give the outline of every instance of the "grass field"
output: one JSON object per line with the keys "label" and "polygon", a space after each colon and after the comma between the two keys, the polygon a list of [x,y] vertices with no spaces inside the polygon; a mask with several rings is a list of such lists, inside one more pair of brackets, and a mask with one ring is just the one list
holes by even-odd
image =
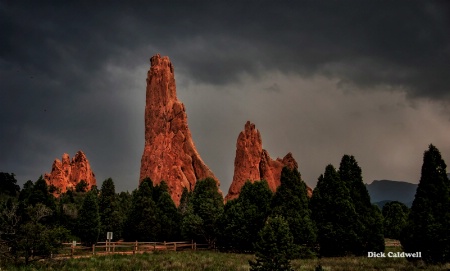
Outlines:
{"label": "grass field", "polygon": [[[28,266],[17,267],[13,266],[7,267],[1,267],[0,271],[17,271],[60,270],[64,271],[95,270],[151,271],[166,270],[208,270],[212,271],[225,270],[238,270],[240,271],[249,270],[249,266],[248,261],[254,259],[253,255],[214,252],[210,251],[190,251],[178,252],[169,251],[165,252],[149,253],[131,255],[122,255],[96,256],[85,258],[46,261],[34,263]],[[316,266],[320,264],[324,270],[359,270],[363,271],[372,270],[386,270],[391,271],[400,270],[404,271],[417,270],[450,270],[450,264],[439,266],[427,266],[420,264],[416,266],[401,258],[378,258],[356,257],[346,257],[342,258],[331,258],[296,260],[292,261],[293,270],[315,270]],[[389,248],[399,252],[398,248]]]}

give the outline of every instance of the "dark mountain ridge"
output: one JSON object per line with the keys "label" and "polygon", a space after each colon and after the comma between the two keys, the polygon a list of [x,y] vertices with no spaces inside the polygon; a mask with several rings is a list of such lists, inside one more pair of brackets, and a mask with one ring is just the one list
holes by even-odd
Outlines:
{"label": "dark mountain ridge", "polygon": [[416,191],[418,184],[414,184],[406,182],[401,181],[385,180],[375,180],[370,184],[366,184],[366,187],[370,195],[372,203],[384,202],[385,203],[391,201],[397,201],[401,202],[410,207],[414,199]]}

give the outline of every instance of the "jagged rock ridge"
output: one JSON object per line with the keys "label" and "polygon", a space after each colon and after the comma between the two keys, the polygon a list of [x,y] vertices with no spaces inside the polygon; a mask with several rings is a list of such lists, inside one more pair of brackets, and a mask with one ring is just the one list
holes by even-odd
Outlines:
{"label": "jagged rock ridge", "polygon": [[51,173],[44,174],[44,179],[48,186],[53,185],[57,190],[55,194],[64,193],[68,190],[71,189],[75,190],[76,185],[81,181],[84,180],[88,185],[87,189],[89,190],[93,185],[96,185],[95,175],[92,170],[88,160],[85,155],[82,151],[78,151],[75,155],[71,161],[68,154],[64,153],[61,160],[55,159],[53,163]]}
{"label": "jagged rock ridge", "polygon": [[[275,160],[272,159],[267,151],[262,148],[262,141],[260,133],[250,121],[246,121],[245,128],[238,136],[236,147],[236,154],[234,166],[235,166],[233,180],[225,200],[230,200],[238,197],[241,189],[247,180],[253,182],[259,180],[267,180],[270,189],[275,192],[280,183],[281,172],[283,167],[286,166],[291,169],[295,168],[298,169],[298,165],[290,152],[282,159],[278,158]],[[307,193],[310,198],[312,194],[312,189],[307,186]]]}
{"label": "jagged rock ridge", "polygon": [[140,180],[141,181],[148,176],[156,185],[164,180],[168,185],[173,200],[177,206],[180,200],[183,188],[186,187],[191,192],[194,188],[197,180],[210,177],[216,180],[219,188],[220,183],[213,173],[205,164],[196,150],[187,122],[187,116],[184,105],[177,98],[173,66],[168,57],[161,57],[159,54],[154,56],[150,59],[151,67],[147,75],[146,101],[145,116],[145,145],[141,161]]}

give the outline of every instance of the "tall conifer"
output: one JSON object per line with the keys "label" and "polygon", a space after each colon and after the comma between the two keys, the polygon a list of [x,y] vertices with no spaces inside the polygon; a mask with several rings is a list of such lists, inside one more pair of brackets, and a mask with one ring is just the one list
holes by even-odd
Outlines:
{"label": "tall conifer", "polygon": [[438,149],[434,146],[430,144],[428,149],[424,154],[420,180],[412,206],[407,225],[401,238],[401,242],[405,252],[422,252],[422,259],[428,263],[439,263],[450,262],[450,182],[447,176],[446,169],[446,165]]}
{"label": "tall conifer", "polygon": [[131,209],[127,217],[126,228],[124,231],[124,238],[130,241],[155,241],[156,237],[157,221],[157,214],[156,205],[152,198],[153,194],[153,186],[152,181],[147,177],[139,186],[139,188],[132,193],[132,198]]}
{"label": "tall conifer", "polygon": [[284,167],[281,173],[281,183],[276,192],[273,198],[272,205],[272,213],[275,215],[279,215],[283,216],[289,225],[290,230],[294,238],[294,242],[299,249],[297,257],[302,257],[309,256],[313,253],[312,249],[316,241],[316,229],[314,223],[311,218],[311,212],[308,206],[309,204],[307,194],[306,185],[302,180],[299,171],[296,169],[291,169]]}
{"label": "tall conifer", "polygon": [[344,182],[341,181],[339,175],[332,165],[327,165],[324,175],[321,175],[312,196],[310,203],[313,218],[316,223],[318,230],[318,241],[320,248],[320,254],[323,256],[343,256],[351,254],[359,254],[358,247],[359,238],[355,230],[361,227],[348,189]]}
{"label": "tall conifer", "polygon": [[104,181],[102,185],[101,190],[99,197],[99,209],[101,221],[101,231],[100,238],[106,238],[107,232],[113,232],[113,239],[116,240],[120,239],[122,236],[123,221],[123,217],[120,213],[120,208],[118,204],[117,196],[115,192],[115,186],[113,181],[110,177]]}
{"label": "tall conifer", "polygon": [[272,193],[266,181],[262,180],[263,181],[256,181],[253,183],[247,180],[240,192],[239,198],[227,202],[224,209],[224,213],[221,219],[221,232],[220,245],[228,249],[247,252],[254,250],[253,244],[259,239],[258,232],[263,228],[270,211],[270,206],[272,197]]}
{"label": "tall conifer", "polygon": [[293,241],[293,237],[288,224],[282,216],[276,216],[274,217],[269,217],[266,224],[259,233],[259,240],[255,243],[256,257],[256,261],[250,261],[251,271],[270,271],[274,270],[281,271],[289,271],[293,270],[290,263],[293,256],[293,249],[294,245]]}
{"label": "tall conifer", "polygon": [[354,157],[349,155],[344,155],[341,160],[339,171],[340,180],[344,183],[349,191],[351,200],[357,215],[358,223],[353,225],[353,229],[358,236],[358,240],[353,251],[358,255],[363,255],[370,251],[384,252],[385,251],[383,230],[382,217],[379,213],[379,210],[373,207],[370,200],[370,196],[363,182],[362,171]]}
{"label": "tall conifer", "polygon": [[384,220],[383,224],[384,226],[384,234],[386,238],[396,239],[400,239],[401,233],[407,224],[409,212],[409,208],[404,204],[400,202],[396,201],[391,202],[387,203],[383,206],[382,212]]}
{"label": "tall conifer", "polygon": [[83,202],[82,207],[79,213],[78,226],[78,234],[84,244],[88,245],[95,244],[98,240],[99,235],[100,231],[100,218],[98,205],[97,196],[93,191],[89,191],[86,196]]}

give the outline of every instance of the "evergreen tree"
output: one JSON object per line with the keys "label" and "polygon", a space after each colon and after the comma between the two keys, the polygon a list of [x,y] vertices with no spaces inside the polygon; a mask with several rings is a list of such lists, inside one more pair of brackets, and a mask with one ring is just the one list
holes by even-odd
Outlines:
{"label": "evergreen tree", "polygon": [[218,234],[218,223],[224,208],[222,195],[219,193],[216,181],[211,178],[205,178],[207,179],[197,181],[185,215],[183,219],[182,226],[185,237],[192,238],[199,240],[206,241],[210,247],[214,247]]}
{"label": "evergreen tree", "polygon": [[126,227],[124,234],[125,239],[129,241],[155,241],[157,237],[156,235],[157,225],[157,214],[156,205],[153,199],[153,186],[152,181],[148,178],[144,179],[137,190],[133,191],[130,211],[127,218]]}
{"label": "evergreen tree", "polygon": [[353,251],[356,255],[364,255],[369,251],[383,252],[385,248],[384,244],[383,227],[379,210],[372,207],[369,194],[366,187],[363,182],[362,171],[354,157],[355,156],[344,155],[341,160],[339,171],[340,180],[344,183],[349,191],[351,200],[357,214],[358,223],[353,226],[353,229],[358,236],[358,240]]}
{"label": "evergreen tree", "polygon": [[113,181],[110,177],[103,182],[99,198],[99,209],[101,225],[101,229],[100,238],[106,238],[107,232],[113,232],[113,236],[114,240],[119,240],[122,236],[122,231],[124,222],[123,220],[123,216],[121,216],[120,211],[117,200],[117,196],[115,192],[115,186]]}
{"label": "evergreen tree", "polygon": [[185,215],[187,211],[190,198],[192,194],[191,191],[190,193],[186,187],[184,187],[182,193],[180,200],[180,203],[178,207],[178,212],[181,218]]}
{"label": "evergreen tree", "polygon": [[[224,211],[218,222],[219,228],[218,242],[218,247],[225,250],[230,251],[238,252],[253,251],[253,244],[247,238],[247,226],[245,214],[245,206],[242,205],[242,202],[237,199],[233,199],[226,202],[224,207]],[[251,247],[248,249],[247,241],[249,242]],[[255,230],[256,234],[260,231]]]}
{"label": "evergreen tree", "polygon": [[78,235],[84,244],[89,246],[96,243],[98,241],[100,230],[100,219],[98,203],[97,195],[93,191],[89,191],[86,195],[78,217]]}
{"label": "evergreen tree", "polygon": [[152,197],[155,202],[158,202],[161,196],[165,193],[169,193],[169,189],[167,184],[163,179],[159,184],[153,187],[152,192]]}
{"label": "evergreen tree", "polygon": [[274,217],[269,217],[266,224],[259,233],[259,239],[255,246],[255,251],[256,261],[249,261],[252,271],[270,271],[275,270],[280,271],[289,270],[287,271],[293,270],[291,267],[290,260],[292,259],[293,253],[292,249],[294,245],[292,235],[287,222],[280,216],[276,216]]}
{"label": "evergreen tree", "polygon": [[62,246],[62,241],[68,241],[69,235],[69,231],[63,227],[55,227],[51,225],[44,225],[40,223],[42,219],[51,215],[53,211],[42,203],[36,203],[38,204],[28,206],[26,210],[28,214],[29,221],[23,221],[19,225],[17,233],[16,242],[13,243],[10,250],[17,256],[25,258],[25,263],[28,264],[31,259],[46,258],[50,257],[52,253],[56,253]]}
{"label": "evergreen tree", "polygon": [[50,193],[46,182],[41,175],[37,181],[34,184],[32,188],[31,194],[29,195],[28,202],[29,205],[35,205],[38,203],[42,203],[53,211],[57,210],[56,209],[56,205],[54,196]]}
{"label": "evergreen tree", "polygon": [[281,173],[281,183],[276,192],[273,198],[272,205],[272,213],[276,215],[280,215],[284,217],[288,224],[298,250],[296,257],[308,257],[313,254],[313,250],[316,240],[316,228],[312,219],[311,218],[311,212],[308,207],[309,201],[307,195],[306,184],[301,180],[301,176],[297,169],[291,169],[284,167]]}
{"label": "evergreen tree", "polygon": [[414,252],[418,251],[422,252],[422,259],[427,263],[441,263],[450,262],[450,182],[446,173],[446,165],[438,149],[434,146],[430,144],[428,149],[424,154],[420,180],[408,219],[408,223],[402,235],[401,242],[405,252]]}
{"label": "evergreen tree", "polygon": [[57,218],[58,224],[64,227],[70,231],[75,234],[77,232],[78,228],[78,221],[79,209],[76,204],[75,203],[70,201],[70,197],[65,195],[67,194],[65,193],[61,195],[60,196],[57,207],[58,212],[57,214]]}
{"label": "evergreen tree", "polygon": [[75,191],[81,193],[87,192],[88,187],[88,183],[84,180],[81,180],[75,187]]}
{"label": "evergreen tree", "polygon": [[19,194],[19,202],[26,204],[28,203],[28,200],[33,191],[34,183],[30,180],[28,180],[28,181],[24,183],[23,187]]}
{"label": "evergreen tree", "polygon": [[361,227],[357,218],[357,214],[351,200],[350,193],[344,182],[341,181],[339,175],[332,165],[328,165],[325,170],[325,174],[320,176],[316,187],[314,190],[310,203],[310,207],[312,211],[312,216],[318,228],[318,240],[320,248],[320,254],[323,256],[343,256],[351,254],[360,254],[359,239],[355,230]]}
{"label": "evergreen tree", "polygon": [[127,231],[126,226],[126,222],[130,212],[132,204],[132,198],[131,194],[127,191],[125,192],[123,191],[118,194],[117,198],[119,210],[119,213],[124,224],[122,225],[123,227],[122,236],[123,236],[125,231]]}
{"label": "evergreen tree", "polygon": [[15,197],[19,194],[20,190],[20,186],[18,184],[17,186],[17,181],[15,178],[15,174],[13,173],[9,174],[9,173],[0,172],[0,195],[3,194],[10,196]]}
{"label": "evergreen tree", "polygon": [[395,239],[399,240],[401,236],[402,230],[406,227],[408,219],[409,212],[409,208],[404,204],[400,202],[396,201],[391,202],[387,203],[383,206],[382,212],[384,219],[384,236],[387,238]]}
{"label": "evergreen tree", "polygon": [[258,233],[263,227],[270,211],[270,206],[272,195],[272,193],[266,181],[262,180],[253,182],[247,181],[242,188],[238,199],[229,201],[225,206],[223,215],[220,221],[221,234],[219,245],[228,249],[245,252],[253,251],[253,245],[259,238]]}
{"label": "evergreen tree", "polygon": [[178,240],[180,233],[179,225],[180,223],[180,216],[178,212],[177,208],[170,195],[168,187],[166,181],[162,181],[159,185],[155,186],[153,190],[153,199],[156,204],[156,216],[157,220],[156,229],[156,236],[158,241],[169,241]]}
{"label": "evergreen tree", "polygon": [[22,217],[23,221],[27,221],[30,219],[29,214],[26,209],[36,205],[37,204],[42,204],[49,208],[52,212],[52,215],[44,217],[41,222],[42,223],[48,225],[52,224],[53,222],[57,221],[57,213],[56,202],[54,196],[49,192],[48,187],[45,180],[40,176],[38,180],[34,183],[28,180],[24,185],[24,187],[19,195],[19,215]]}
{"label": "evergreen tree", "polygon": [[[364,252],[365,253],[371,250],[377,252],[385,252],[384,234],[384,230],[383,223],[384,219],[380,209],[377,205],[373,204],[368,211],[370,215],[364,220],[366,224],[365,232],[368,234],[363,240],[365,240],[365,246],[363,246]],[[355,256],[359,252],[354,252]]]}

